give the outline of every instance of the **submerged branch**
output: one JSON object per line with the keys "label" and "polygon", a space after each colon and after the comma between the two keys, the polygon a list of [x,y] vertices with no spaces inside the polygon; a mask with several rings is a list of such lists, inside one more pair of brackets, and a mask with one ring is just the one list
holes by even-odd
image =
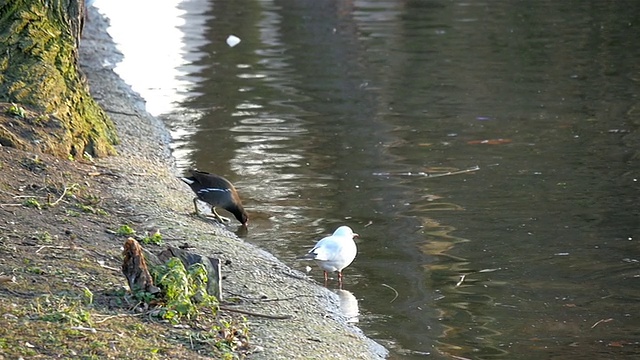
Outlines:
{"label": "submerged branch", "polygon": [[393,291],[394,291],[395,295],[394,298],[388,303],[391,303],[397,299],[399,295],[398,291],[392,287],[388,285],[383,283],[381,285],[390,289]]}
{"label": "submerged branch", "polygon": [[409,176],[426,177],[430,178],[448,176],[457,175],[474,172],[480,170],[480,167],[478,165],[465,169],[454,171],[450,171],[442,173],[437,173],[421,172],[423,171],[417,172],[379,172],[373,173],[373,175],[380,176]]}

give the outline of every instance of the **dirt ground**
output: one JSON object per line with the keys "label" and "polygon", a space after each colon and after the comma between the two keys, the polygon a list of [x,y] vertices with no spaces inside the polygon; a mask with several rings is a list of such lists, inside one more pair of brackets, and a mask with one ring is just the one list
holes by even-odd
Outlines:
{"label": "dirt ground", "polygon": [[[102,159],[60,159],[38,152],[37,136],[20,139],[25,146],[23,150],[4,145],[0,147],[0,319],[0,359],[27,358],[124,358],[147,359],[245,358],[260,359],[379,359],[386,357],[386,350],[346,322],[340,313],[336,295],[288,267],[266,252],[242,241],[231,233],[237,224],[227,228],[192,215],[192,192],[177,179],[167,144],[168,135],[162,125],[144,111],[144,103],[110,68],[119,56],[105,30],[106,22],[91,8],[81,47],[81,64],[94,96],[116,123],[121,142],[117,147],[118,155]],[[154,253],[169,246],[187,246],[191,251],[221,259],[223,279],[223,309],[216,314],[204,312],[196,318],[173,324],[153,316],[152,309],[142,307],[131,295],[121,272],[122,246],[128,235],[118,234],[123,225],[128,225],[139,240],[158,231],[162,237],[162,245],[144,245]],[[29,120],[4,111],[0,117],[0,125],[9,127]],[[49,133],[56,129],[43,127]]]}

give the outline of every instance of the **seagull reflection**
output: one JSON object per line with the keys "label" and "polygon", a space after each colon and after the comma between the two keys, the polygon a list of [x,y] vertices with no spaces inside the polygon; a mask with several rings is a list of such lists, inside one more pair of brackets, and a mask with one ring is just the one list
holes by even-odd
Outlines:
{"label": "seagull reflection", "polygon": [[340,310],[343,315],[348,323],[355,323],[359,322],[359,310],[358,301],[354,294],[349,291],[341,289],[332,290],[337,294],[339,298]]}

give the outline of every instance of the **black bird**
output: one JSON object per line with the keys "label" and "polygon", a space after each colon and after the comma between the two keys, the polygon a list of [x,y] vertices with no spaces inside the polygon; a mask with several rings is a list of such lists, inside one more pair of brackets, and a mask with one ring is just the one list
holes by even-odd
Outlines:
{"label": "black bird", "polygon": [[189,170],[192,176],[179,178],[184,182],[187,183],[196,194],[198,196],[193,199],[196,213],[199,214],[197,203],[198,199],[211,205],[212,215],[219,221],[223,223],[231,222],[228,218],[220,216],[214,208],[220,207],[232,213],[243,226],[246,226],[248,222],[248,216],[242,205],[240,198],[234,186],[226,179],[217,175],[205,172],[194,170]]}

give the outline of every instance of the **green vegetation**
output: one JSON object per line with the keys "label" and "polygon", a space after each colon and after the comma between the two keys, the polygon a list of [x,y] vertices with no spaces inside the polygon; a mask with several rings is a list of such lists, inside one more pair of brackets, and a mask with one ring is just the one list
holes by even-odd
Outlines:
{"label": "green vegetation", "polygon": [[54,237],[47,231],[43,231],[45,232],[38,233],[36,238],[40,241],[39,242],[46,244],[50,244],[53,243]]}
{"label": "green vegetation", "polygon": [[125,224],[125,225],[120,226],[116,232],[117,235],[122,236],[130,236],[135,234],[135,230],[133,230],[133,228],[128,225]]}
{"label": "green vegetation", "polygon": [[28,198],[23,202],[23,206],[32,208],[41,209],[42,207],[42,206],[36,199],[32,198]]}
{"label": "green vegetation", "polygon": [[151,235],[147,234],[141,241],[143,244],[147,244],[162,245],[163,241],[162,236],[159,231],[156,231],[155,233]]}
{"label": "green vegetation", "polygon": [[209,295],[206,290],[207,280],[207,272],[202,264],[195,264],[186,269],[180,259],[176,258],[172,258],[164,265],[158,266],[152,269],[152,274],[154,281],[162,290],[164,304],[160,312],[158,313],[160,317],[173,323],[177,323],[183,318],[191,319],[195,318],[200,314],[202,309],[212,310],[215,316],[218,303],[217,299],[213,296]]}
{"label": "green vegetation", "polygon": [[51,322],[64,323],[73,326],[92,326],[91,313],[84,308],[84,306],[81,301],[74,299],[69,299],[65,297],[58,297],[46,295],[36,299],[31,312],[38,314],[40,320]]}
{"label": "green vegetation", "polygon": [[7,109],[7,114],[21,118],[25,118],[25,109],[22,107],[13,103],[12,103],[8,110]]}

